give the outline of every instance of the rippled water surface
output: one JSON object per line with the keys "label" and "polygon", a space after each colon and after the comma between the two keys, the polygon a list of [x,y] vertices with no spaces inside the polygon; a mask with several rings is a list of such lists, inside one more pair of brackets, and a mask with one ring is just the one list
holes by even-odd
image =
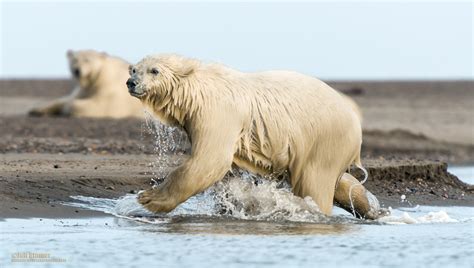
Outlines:
{"label": "rippled water surface", "polygon": [[[293,266],[309,267],[332,266],[352,267],[357,266],[450,267],[472,267],[473,259],[473,209],[453,208],[443,208],[457,222],[447,223],[402,224],[375,224],[359,223],[355,224],[329,223],[259,222],[201,216],[177,216],[169,220],[146,223],[118,217],[108,217],[89,219],[69,219],[63,220],[41,219],[10,219],[0,223],[2,231],[1,253],[2,264],[17,252],[48,252],[56,257],[66,259],[66,265],[80,267],[114,265],[125,265],[131,267],[151,266],[156,267],[238,267],[261,266],[286,267]],[[423,207],[409,214],[413,215],[426,215],[428,211],[438,211],[442,208]],[[25,264],[14,263],[17,267]]]}

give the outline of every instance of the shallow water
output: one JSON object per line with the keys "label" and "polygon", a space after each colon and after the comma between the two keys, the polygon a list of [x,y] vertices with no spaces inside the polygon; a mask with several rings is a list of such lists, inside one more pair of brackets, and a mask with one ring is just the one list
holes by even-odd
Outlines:
{"label": "shallow water", "polygon": [[[285,267],[291,266],[312,267],[321,266],[355,266],[458,267],[472,267],[473,259],[473,208],[444,208],[452,219],[459,220],[454,223],[436,223],[404,225],[360,224],[332,224],[259,222],[200,216],[176,217],[169,221],[150,223],[144,223],[117,217],[86,219],[53,220],[49,219],[10,219],[0,223],[2,232],[1,249],[1,257],[3,264],[11,258],[12,254],[19,252],[46,252],[57,258],[64,258],[66,266],[103,266],[108,265],[137,267],[146,265],[156,267],[237,267],[260,266]],[[424,207],[415,212],[409,212],[411,216],[441,209]],[[15,266],[28,264],[15,262]]]}
{"label": "shallow water", "polygon": [[[275,183],[263,182],[257,185],[245,179],[236,179],[189,200],[172,213],[164,215],[151,215],[138,205],[134,195],[128,195],[118,199],[108,199],[85,197],[77,197],[73,205],[106,212],[108,217],[85,219],[8,219],[0,223],[1,237],[0,266],[11,263],[12,256],[18,252],[49,253],[51,257],[64,259],[65,263],[34,263],[35,266],[57,266],[84,267],[118,266],[139,267],[147,266],[160,267],[253,267],[257,266],[276,267],[320,267],[394,266],[417,267],[471,267],[474,262],[474,207],[434,207],[422,206],[392,210],[392,215],[377,221],[355,220],[350,214],[335,208],[335,216],[327,217],[320,215],[311,200],[300,199],[289,194],[285,187],[281,187]],[[30,262],[13,263],[15,267],[32,266]],[[225,209],[215,205],[224,202]],[[259,198],[252,198],[257,192]],[[226,199],[219,195],[225,193]]]}

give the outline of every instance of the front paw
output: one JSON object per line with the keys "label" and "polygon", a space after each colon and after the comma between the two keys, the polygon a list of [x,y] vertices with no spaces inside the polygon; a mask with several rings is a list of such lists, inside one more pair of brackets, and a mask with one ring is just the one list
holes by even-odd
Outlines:
{"label": "front paw", "polygon": [[164,212],[166,213],[172,211],[177,205],[169,195],[157,188],[155,189],[150,189],[140,193],[138,196],[138,202],[142,205],[148,210],[154,213]]}
{"label": "front paw", "polygon": [[46,115],[46,111],[45,113],[44,109],[34,108],[28,111],[28,115],[32,117],[39,117],[44,116]]}

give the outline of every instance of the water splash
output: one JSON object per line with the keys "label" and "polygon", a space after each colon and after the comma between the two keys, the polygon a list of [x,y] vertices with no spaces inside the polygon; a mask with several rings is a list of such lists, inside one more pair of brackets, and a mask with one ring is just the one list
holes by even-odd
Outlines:
{"label": "water splash", "polygon": [[[459,222],[459,220],[451,218],[446,211],[442,210],[438,211],[427,211],[425,206],[423,210],[421,206],[416,206],[407,212],[406,209],[402,208],[394,210],[390,208],[391,215],[380,218],[378,222],[382,223],[391,224],[414,224],[437,223],[455,223]],[[463,220],[468,220],[468,218]],[[410,212],[411,214],[407,213]]]}
{"label": "water splash", "polygon": [[222,180],[204,192],[192,197],[168,214],[154,214],[144,209],[137,201],[137,195],[129,194],[117,199],[98,198],[79,196],[71,197],[79,202],[67,203],[82,208],[102,211],[113,215],[127,217],[146,218],[151,219],[157,217],[161,219],[179,216],[201,216],[224,217],[245,220],[285,222],[311,222],[316,223],[329,222],[330,218],[320,213],[316,203],[309,197],[303,199],[292,194],[287,184],[281,181],[264,180],[244,171],[235,171]]}
{"label": "water splash", "polygon": [[148,165],[153,176],[152,181],[155,185],[158,184],[168,175],[169,167],[178,166],[182,159],[178,157],[170,157],[173,155],[181,155],[189,146],[189,141],[186,133],[177,127],[163,125],[160,121],[155,119],[149,111],[145,110],[145,121],[142,129],[147,132],[148,135],[152,135],[154,143],[153,146],[154,154],[157,159]]}
{"label": "water splash", "polygon": [[328,219],[320,211],[316,203],[310,197],[302,198],[295,196],[291,191],[290,186],[287,181],[283,178],[279,180],[275,178],[264,178],[239,169],[234,169],[221,181],[217,183],[211,190],[214,194],[214,199],[218,208],[220,213],[224,215],[247,220],[284,221],[301,222],[320,222]]}
{"label": "water splash", "polygon": [[424,224],[474,222],[472,209],[466,212],[465,208],[460,209],[465,213],[457,215],[456,219],[444,209],[440,210],[436,207],[418,207],[413,210],[407,211],[403,209],[391,209],[392,215],[380,218],[376,221],[368,221],[356,219],[349,215],[338,215],[327,217],[319,212],[315,203],[310,199],[302,199],[291,194],[287,189],[279,188],[274,181],[256,185],[252,182],[236,179],[232,179],[214,187],[203,193],[192,197],[168,214],[153,214],[142,207],[137,201],[137,195],[131,194],[115,199],[74,196],[75,202],[65,203],[71,206],[100,211],[117,216],[143,222],[156,224],[168,222],[177,217],[196,217],[205,216],[213,218],[232,218],[238,220],[246,220],[272,222],[278,223],[293,222],[334,224],[374,223],[394,225],[411,224]]}

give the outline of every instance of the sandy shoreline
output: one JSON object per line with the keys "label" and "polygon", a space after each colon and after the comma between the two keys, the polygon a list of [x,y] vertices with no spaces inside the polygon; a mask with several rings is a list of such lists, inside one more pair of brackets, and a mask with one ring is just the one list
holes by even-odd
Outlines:
{"label": "sandy shoreline", "polygon": [[[70,80],[0,80],[0,158],[0,218],[17,217],[75,217],[100,216],[99,212],[87,211],[60,205],[60,202],[70,201],[70,196],[78,195],[113,198],[148,187],[156,167],[150,166],[156,159],[152,136],[147,130],[144,123],[135,119],[116,120],[104,119],[32,118],[24,116],[27,110],[39,102],[63,95],[70,90],[71,84]],[[385,206],[438,205],[474,206],[474,189],[447,172],[445,163],[463,165],[474,163],[473,120],[471,115],[474,104],[474,92],[471,81],[445,82],[429,82],[334,82],[335,87],[351,94],[362,107],[364,114],[364,131],[363,162],[370,172],[370,179],[365,186],[375,194]],[[408,203],[399,203],[402,194],[407,196]],[[185,151],[187,145],[183,142],[179,151]]]}

